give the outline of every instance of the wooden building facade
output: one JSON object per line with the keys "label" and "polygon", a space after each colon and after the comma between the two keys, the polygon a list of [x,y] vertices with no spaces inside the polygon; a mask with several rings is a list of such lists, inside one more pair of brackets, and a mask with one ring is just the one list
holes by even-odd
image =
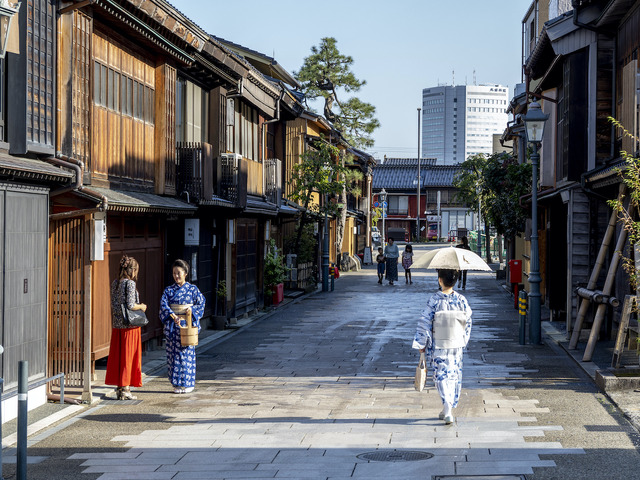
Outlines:
{"label": "wooden building facade", "polygon": [[[615,280],[607,293],[621,299],[630,292],[629,279],[619,263],[619,255],[613,248],[605,249],[604,266],[599,272],[593,268],[603,247],[603,238],[608,234],[622,242],[626,234],[617,222],[610,228],[612,213],[607,201],[618,197],[621,178],[618,171],[626,165],[621,156],[623,150],[638,156],[637,142],[614,127],[608,117],[617,118],[637,139],[638,97],[638,65],[636,59],[640,44],[637,33],[640,26],[640,2],[633,0],[614,1],[573,2],[573,7],[553,19],[542,19],[543,26],[525,63],[526,96],[532,101],[536,99],[549,116],[542,144],[538,200],[539,208],[540,271],[543,278],[543,299],[551,311],[551,319],[562,321],[571,340],[570,348],[576,348],[583,330],[592,330],[583,360],[590,360],[595,340],[599,335],[606,337],[612,334],[621,309],[606,308],[606,321],[597,318],[596,307],[580,314],[583,301],[575,293],[577,287],[604,288],[607,269]],[[513,138],[518,136],[517,130],[523,128],[520,121],[510,126]],[[527,257],[529,248],[526,243],[521,255]],[[528,271],[528,262],[524,262],[523,271]],[[524,106],[517,112],[525,114]]]}

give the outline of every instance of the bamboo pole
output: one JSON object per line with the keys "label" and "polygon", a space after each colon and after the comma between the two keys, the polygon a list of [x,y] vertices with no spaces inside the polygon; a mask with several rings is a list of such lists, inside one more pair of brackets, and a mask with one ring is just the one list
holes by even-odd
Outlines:
{"label": "bamboo pole", "polygon": [[[609,245],[614,234],[617,221],[618,213],[614,210],[611,215],[600,249],[587,286],[587,290],[594,290],[599,276],[608,252]],[[576,349],[584,320],[590,304],[590,299],[582,299],[576,319],[569,345],[569,349]],[[625,186],[622,182],[619,187],[618,200],[620,200],[624,194],[625,190]]]}
{"label": "bamboo pole", "polygon": [[[609,268],[603,291],[604,295],[610,295],[614,282],[616,273],[621,256],[621,253],[626,241],[627,235],[626,229],[622,228],[620,232],[614,253]],[[608,304],[600,304],[597,309],[596,313],[590,333],[589,339],[583,356],[583,361],[591,361],[595,345],[606,310]]]}

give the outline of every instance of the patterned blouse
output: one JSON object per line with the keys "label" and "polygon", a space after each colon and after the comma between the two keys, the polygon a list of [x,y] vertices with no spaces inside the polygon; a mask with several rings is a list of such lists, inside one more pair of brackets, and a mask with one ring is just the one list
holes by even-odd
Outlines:
{"label": "patterned blouse", "polygon": [[112,281],[111,291],[112,327],[120,329],[131,328],[139,328],[125,325],[120,304],[126,304],[127,308],[132,309],[135,305],[140,303],[136,283],[132,280],[128,279],[116,280]]}
{"label": "patterned blouse", "polygon": [[465,344],[469,341],[472,324],[471,316],[472,312],[465,297],[454,291],[448,295],[440,291],[432,295],[429,300],[426,308],[422,313],[418,323],[412,347],[416,349],[428,348],[429,353],[433,353],[432,329],[434,317],[437,311],[442,311],[457,310],[465,312],[467,317],[467,321],[465,329]]}

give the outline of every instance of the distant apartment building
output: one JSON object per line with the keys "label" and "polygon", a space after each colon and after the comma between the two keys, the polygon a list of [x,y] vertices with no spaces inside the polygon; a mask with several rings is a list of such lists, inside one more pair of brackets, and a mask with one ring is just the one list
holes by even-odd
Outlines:
{"label": "distant apartment building", "polygon": [[500,85],[463,85],[461,86],[440,86],[423,89],[422,108],[422,157],[437,158],[437,163],[441,165],[452,165],[462,163],[469,156],[482,153],[489,155],[493,153],[493,135],[502,133],[508,121],[507,111],[509,96],[508,87]]}

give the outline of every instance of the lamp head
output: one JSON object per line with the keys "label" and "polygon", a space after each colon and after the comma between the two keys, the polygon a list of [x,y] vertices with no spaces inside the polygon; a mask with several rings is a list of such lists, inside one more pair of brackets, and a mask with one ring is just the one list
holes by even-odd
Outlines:
{"label": "lamp head", "polygon": [[534,101],[528,107],[527,113],[522,118],[525,124],[525,129],[528,142],[541,142],[543,137],[546,120],[549,118],[549,115],[544,113],[541,108],[539,103]]}

